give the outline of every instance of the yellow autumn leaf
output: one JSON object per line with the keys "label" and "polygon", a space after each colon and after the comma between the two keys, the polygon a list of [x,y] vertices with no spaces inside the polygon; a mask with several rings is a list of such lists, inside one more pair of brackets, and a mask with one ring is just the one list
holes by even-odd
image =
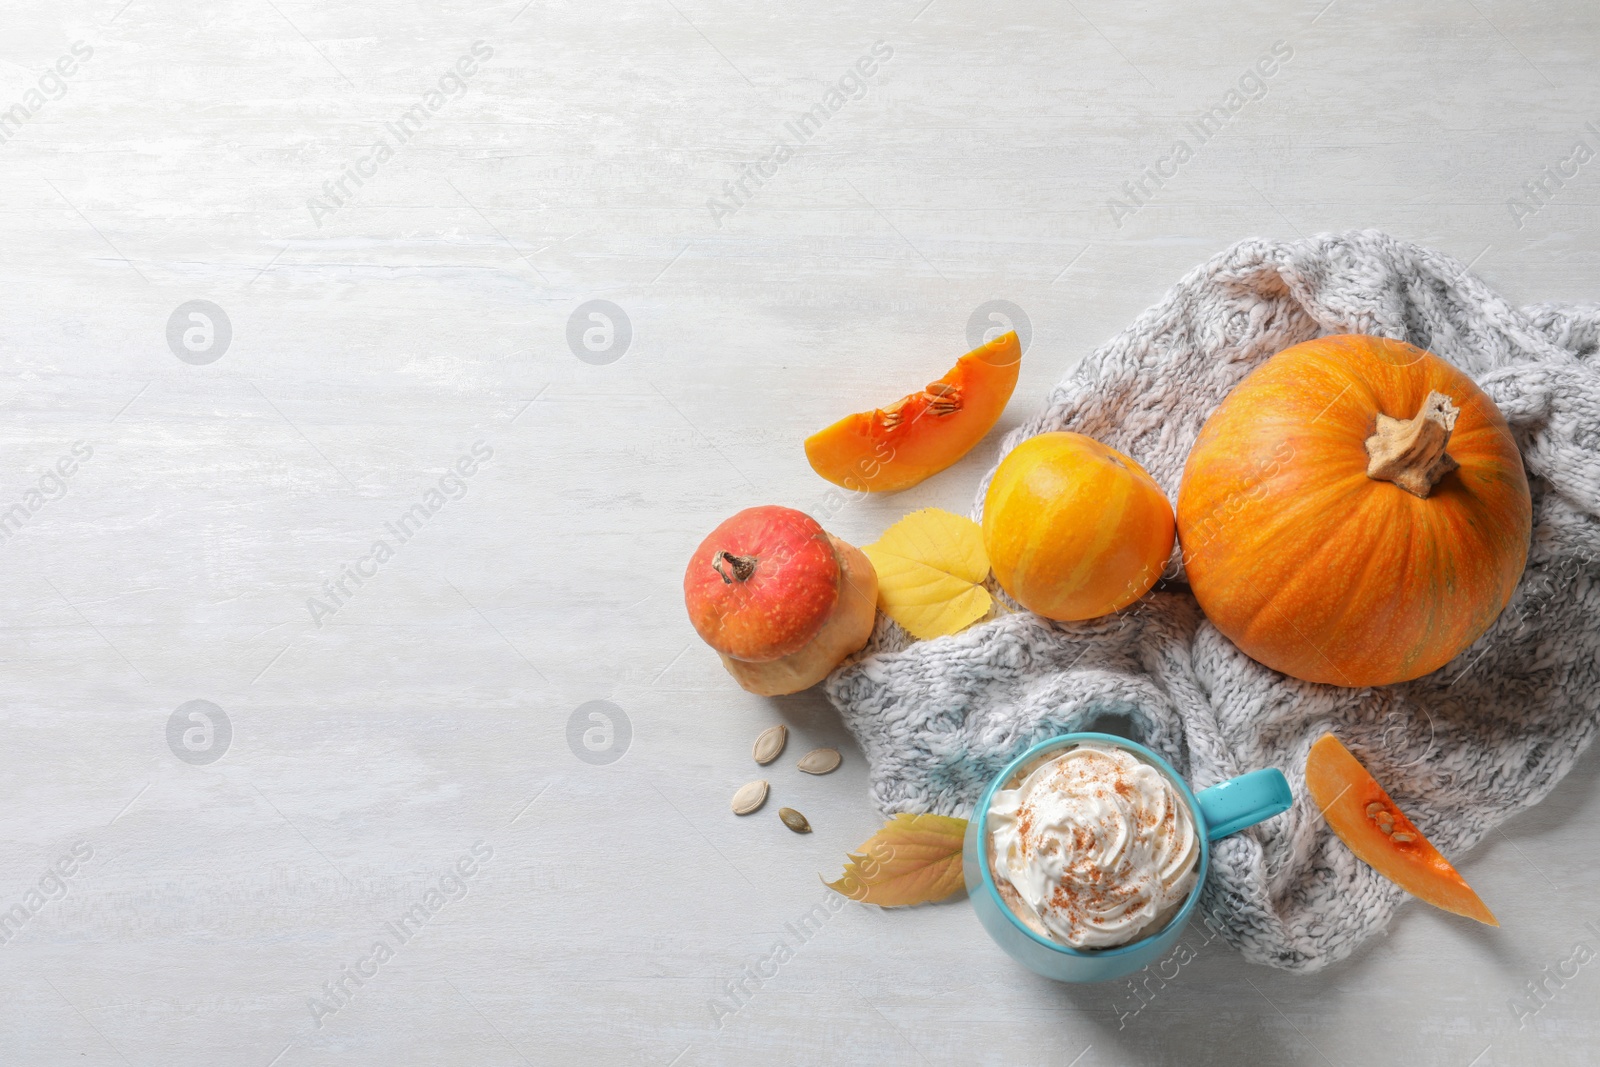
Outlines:
{"label": "yellow autumn leaf", "polygon": [[840,880],[824,884],[855,901],[887,907],[904,906],[941,900],[963,888],[962,852],[967,820],[929,814],[915,815],[899,813],[849,857]]}
{"label": "yellow autumn leaf", "polygon": [[925,508],[907,515],[887,529],[878,541],[863,548],[877,572],[880,609],[918,640],[954,634],[989,612],[993,599],[982,585],[991,570],[978,523],[938,508]]}

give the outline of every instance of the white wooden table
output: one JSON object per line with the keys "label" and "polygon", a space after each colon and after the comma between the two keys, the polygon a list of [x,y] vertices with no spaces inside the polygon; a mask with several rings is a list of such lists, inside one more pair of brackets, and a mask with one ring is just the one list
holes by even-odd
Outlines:
{"label": "white wooden table", "polygon": [[[1539,810],[1513,821],[1461,865],[1505,923],[1489,932],[1417,904],[1352,960],[1311,978],[1253,968],[1217,942],[1139,1010],[1124,988],[1062,988],[1024,974],[991,945],[963,903],[895,913],[827,908],[819,880],[876,826],[861,755],[815,693],[768,702],[738,691],[685,623],[681,566],[704,532],[737,508],[765,501],[830,513],[829,528],[859,544],[917,505],[965,509],[994,442],[907,494],[832,506],[799,447],[805,433],[931,381],[967,348],[968,319],[993,299],[1022,308],[1032,337],[1005,428],[1018,423],[1055,380],[1201,260],[1240,237],[1374,226],[1454,253],[1516,302],[1589,299],[1600,293],[1599,166],[1573,149],[1600,150],[1600,9],[1579,0],[1421,4],[925,2],[756,6],[712,0],[315,5],[304,0],[68,0],[6,6],[0,58],[0,606],[4,606],[0,1050],[4,1065],[629,1064],[1582,1064],[1600,1059],[1600,964],[1571,964],[1578,941],[1600,950],[1600,764],[1591,753]],[[805,781],[786,758],[763,816],[737,821],[727,809],[758,730],[788,722],[791,757],[821,743],[846,751],[841,771]],[[776,822],[778,802],[804,810],[817,832],[798,838]],[[1525,984],[1565,971],[1539,1002]]]}

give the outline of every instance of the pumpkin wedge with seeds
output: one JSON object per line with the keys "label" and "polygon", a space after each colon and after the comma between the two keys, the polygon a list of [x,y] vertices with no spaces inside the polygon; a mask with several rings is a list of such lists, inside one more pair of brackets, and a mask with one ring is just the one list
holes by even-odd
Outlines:
{"label": "pumpkin wedge with seeds", "polygon": [[1335,834],[1364,862],[1411,894],[1439,908],[1497,927],[1495,916],[1441,853],[1429,842],[1354,755],[1333,734],[1324,734],[1312,745],[1305,772],[1307,790]]}

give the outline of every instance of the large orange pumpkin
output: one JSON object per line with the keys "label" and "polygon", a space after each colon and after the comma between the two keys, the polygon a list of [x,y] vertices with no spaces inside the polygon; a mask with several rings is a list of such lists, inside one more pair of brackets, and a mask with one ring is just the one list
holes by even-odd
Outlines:
{"label": "large orange pumpkin", "polygon": [[982,524],[985,548],[996,580],[1013,599],[1036,614],[1063,622],[1095,618],[1123,608],[1145,594],[1158,579],[1171,554],[1174,535],[1173,509],[1157,483],[1131,458],[1090,437],[1070,432],[1048,432],[1029,438],[1012,450],[997,468],[986,494]]}
{"label": "large orange pumpkin", "polygon": [[1205,423],[1188,458],[1177,507],[1178,534],[1190,584],[1207,617],[1246,654],[1272,668],[1300,679],[1351,687],[1387,684],[1417,678],[1444,665],[1484,633],[1504,608],[1525,566],[1531,531],[1531,500],[1520,457],[1501,413],[1466,375],[1437,357],[1400,341],[1341,334],[1306,342],[1282,351],[1246,377]]}

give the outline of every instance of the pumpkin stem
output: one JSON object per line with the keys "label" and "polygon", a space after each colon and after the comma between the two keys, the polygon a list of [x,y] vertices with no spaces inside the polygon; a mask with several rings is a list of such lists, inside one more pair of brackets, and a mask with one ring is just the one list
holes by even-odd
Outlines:
{"label": "pumpkin stem", "polygon": [[1376,417],[1376,432],[1364,442],[1369,456],[1368,476],[1373,479],[1390,481],[1419,498],[1426,498],[1443,477],[1460,466],[1458,462],[1445,452],[1460,410],[1446,394],[1435,391],[1429,394],[1418,413],[1411,419],[1396,419],[1380,413]]}
{"label": "pumpkin stem", "polygon": [[[713,567],[722,578],[725,584],[731,584],[736,580],[743,582],[748,580],[755,572],[758,560],[753,556],[738,556],[724,550],[714,556]],[[724,560],[731,566],[733,573],[731,577],[723,568]]]}

